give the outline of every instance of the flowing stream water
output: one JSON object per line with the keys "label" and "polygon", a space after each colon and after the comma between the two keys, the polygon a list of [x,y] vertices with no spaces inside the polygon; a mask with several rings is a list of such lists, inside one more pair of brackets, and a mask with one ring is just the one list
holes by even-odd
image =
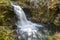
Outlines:
{"label": "flowing stream water", "polygon": [[22,8],[22,7],[13,3],[10,4],[13,6],[14,12],[16,15],[18,19],[19,20],[15,23],[17,27],[17,29],[18,39],[21,40],[47,40],[46,37],[47,37],[46,34],[43,29],[44,26],[39,24],[34,23],[28,20],[27,19],[25,13]]}

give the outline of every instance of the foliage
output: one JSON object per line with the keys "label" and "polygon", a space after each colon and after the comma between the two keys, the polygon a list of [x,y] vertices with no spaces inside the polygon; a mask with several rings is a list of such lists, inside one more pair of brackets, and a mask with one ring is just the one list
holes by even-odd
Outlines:
{"label": "foliage", "polygon": [[14,30],[11,30],[10,27],[12,26],[0,26],[0,40],[16,40],[17,36],[16,38],[16,35],[14,35]]}
{"label": "foliage", "polygon": [[[9,3],[10,2],[10,0],[0,0],[0,40],[17,40],[16,34],[15,33],[17,33],[14,30],[12,30],[14,25],[15,25],[13,24],[11,18],[14,17],[14,15],[12,11],[12,9]],[[15,33],[14,32],[15,32]]]}

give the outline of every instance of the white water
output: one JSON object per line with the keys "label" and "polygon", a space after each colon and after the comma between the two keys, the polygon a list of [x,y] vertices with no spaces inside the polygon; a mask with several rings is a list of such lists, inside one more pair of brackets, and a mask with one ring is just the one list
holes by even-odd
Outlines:
{"label": "white water", "polygon": [[14,10],[14,12],[17,16],[18,20],[16,24],[17,28],[17,32],[19,40],[45,40],[44,35],[42,33],[38,32],[39,29],[37,28],[43,27],[43,26],[32,22],[27,20],[26,16],[24,12],[21,7],[22,6],[16,5],[13,3],[10,4],[13,6]]}

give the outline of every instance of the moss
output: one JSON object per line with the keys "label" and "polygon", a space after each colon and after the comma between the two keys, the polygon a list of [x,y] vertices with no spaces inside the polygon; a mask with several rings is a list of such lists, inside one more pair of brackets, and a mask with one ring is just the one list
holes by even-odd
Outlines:
{"label": "moss", "polygon": [[48,36],[47,39],[49,40],[53,40],[52,36]]}

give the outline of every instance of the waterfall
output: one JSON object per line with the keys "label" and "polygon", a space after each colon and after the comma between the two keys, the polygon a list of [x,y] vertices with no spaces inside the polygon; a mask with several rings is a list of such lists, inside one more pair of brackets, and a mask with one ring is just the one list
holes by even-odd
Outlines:
{"label": "waterfall", "polygon": [[25,13],[22,8],[22,7],[13,3],[10,4],[13,6],[14,12],[16,15],[18,19],[18,21],[16,23],[17,29],[18,39],[21,40],[46,40],[46,36],[47,35],[43,34],[42,35],[43,25],[40,25],[32,22],[28,20],[27,19]]}

